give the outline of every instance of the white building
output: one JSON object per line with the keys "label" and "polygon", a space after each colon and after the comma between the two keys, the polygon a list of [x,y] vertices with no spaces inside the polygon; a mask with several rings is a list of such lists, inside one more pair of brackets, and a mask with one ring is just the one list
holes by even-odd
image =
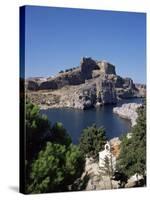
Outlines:
{"label": "white building", "polygon": [[113,170],[114,172],[116,165],[116,158],[111,152],[111,146],[108,141],[105,145],[105,149],[103,151],[99,152],[99,166],[101,170],[105,168],[106,168],[106,158],[109,164],[109,168]]}

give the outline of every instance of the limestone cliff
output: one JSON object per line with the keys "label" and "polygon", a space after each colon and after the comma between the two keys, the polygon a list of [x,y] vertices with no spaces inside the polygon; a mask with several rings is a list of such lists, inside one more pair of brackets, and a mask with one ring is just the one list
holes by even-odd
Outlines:
{"label": "limestone cliff", "polygon": [[112,104],[116,103],[118,99],[127,98],[138,97],[145,96],[146,90],[144,86],[134,84],[132,78],[122,78],[116,74],[115,66],[106,61],[96,61],[91,58],[81,58],[80,66],[75,68],[69,69],[64,72],[62,71],[54,77],[50,77],[46,79],[38,78],[34,79],[34,78],[26,80],[26,87],[27,95],[31,100],[33,102],[38,104],[42,106],[57,107],[70,107],[84,109],[88,109],[97,105],[106,104]]}

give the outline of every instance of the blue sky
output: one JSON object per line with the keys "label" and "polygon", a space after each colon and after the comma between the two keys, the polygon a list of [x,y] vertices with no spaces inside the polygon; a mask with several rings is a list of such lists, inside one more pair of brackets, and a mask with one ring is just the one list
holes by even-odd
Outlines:
{"label": "blue sky", "polygon": [[57,73],[61,70],[77,66],[80,64],[81,57],[86,56],[99,60],[106,60],[115,65],[117,74],[126,77],[131,77],[135,82],[146,83],[146,16],[144,13],[140,13],[118,12],[93,10],[73,9],[26,6],[26,19],[25,30],[26,28],[25,36],[25,68],[26,77],[40,76],[44,76],[48,77]]}

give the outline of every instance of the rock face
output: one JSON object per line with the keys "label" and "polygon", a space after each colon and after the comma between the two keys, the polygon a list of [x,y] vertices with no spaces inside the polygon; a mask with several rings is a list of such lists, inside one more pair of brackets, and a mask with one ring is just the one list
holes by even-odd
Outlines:
{"label": "rock face", "polygon": [[97,64],[99,66],[101,73],[108,74],[112,74],[116,75],[115,66],[111,64],[106,61],[98,61]]}
{"label": "rock face", "polygon": [[98,70],[99,68],[96,62],[90,58],[83,58],[81,61],[81,66],[80,64],[81,68],[81,75],[84,80],[89,79],[93,78],[92,77],[92,74],[93,70]]}
{"label": "rock face", "polygon": [[103,103],[101,104],[109,104],[113,103],[113,104],[117,102],[117,100],[115,88],[112,82],[108,80],[100,80],[97,82],[98,96],[98,101],[101,102]]}
{"label": "rock face", "polygon": [[45,81],[40,84],[39,86],[39,90],[46,89],[44,88],[58,89],[58,82],[57,84],[55,80],[48,80],[50,81]]}
{"label": "rock face", "polygon": [[133,127],[136,123],[137,117],[138,117],[137,110],[137,109],[142,106],[142,104],[132,103],[126,103],[128,104],[123,104],[121,107],[117,107],[113,108],[113,112],[119,115],[120,117],[131,120],[131,123]]}
{"label": "rock face", "polygon": [[32,90],[35,91],[39,89],[39,86],[37,82],[29,80],[26,84],[27,84],[27,88],[28,90]]}
{"label": "rock face", "polygon": [[82,175],[81,180],[84,179],[85,176],[88,176],[88,181],[85,190],[89,191],[90,190],[95,190],[112,189],[116,189],[118,188],[118,184],[117,182],[112,180],[110,184],[110,177],[106,174],[100,170],[99,163],[94,160],[90,157],[91,158],[86,158],[85,169],[84,173]]}
{"label": "rock face", "polygon": [[[115,66],[106,61],[96,61],[91,58],[83,57],[80,62],[80,66],[75,68],[69,69],[64,72],[63,71],[54,77],[44,78],[34,78],[26,80],[26,87],[28,96],[30,96],[33,102],[37,102],[38,104],[43,106],[45,101],[45,106],[65,107],[70,107],[82,109],[88,109],[97,105],[108,104],[112,104],[116,103],[120,99],[138,97],[142,97],[146,95],[146,86],[138,84],[134,84],[131,78],[123,78],[117,75],[115,70]],[[54,102],[52,96],[54,95],[59,101]],[[35,95],[34,91],[38,91]],[[42,96],[44,99],[41,101]],[[56,97],[58,94],[58,98]]]}
{"label": "rock face", "polygon": [[134,88],[135,90],[135,86],[132,79],[130,78],[125,78],[123,84],[123,88],[127,88],[132,89]]}
{"label": "rock face", "polygon": [[146,95],[146,85],[142,84],[135,84],[135,86],[137,90],[137,96],[141,97],[145,97]]}
{"label": "rock face", "polygon": [[96,104],[96,85],[94,84],[90,85],[86,85],[82,88],[79,90],[79,94],[75,95],[74,96],[73,103],[73,107],[78,108],[84,109],[88,109],[92,107]]}

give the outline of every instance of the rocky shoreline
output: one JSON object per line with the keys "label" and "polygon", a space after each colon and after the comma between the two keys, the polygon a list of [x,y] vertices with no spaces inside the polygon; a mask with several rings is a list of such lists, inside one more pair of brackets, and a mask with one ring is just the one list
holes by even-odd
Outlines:
{"label": "rocky shoreline", "polygon": [[136,121],[138,116],[137,111],[138,108],[142,106],[142,104],[132,103],[128,103],[124,104],[120,107],[115,107],[113,108],[113,112],[123,118],[128,119],[131,121],[132,128],[135,124],[136,126]]}

